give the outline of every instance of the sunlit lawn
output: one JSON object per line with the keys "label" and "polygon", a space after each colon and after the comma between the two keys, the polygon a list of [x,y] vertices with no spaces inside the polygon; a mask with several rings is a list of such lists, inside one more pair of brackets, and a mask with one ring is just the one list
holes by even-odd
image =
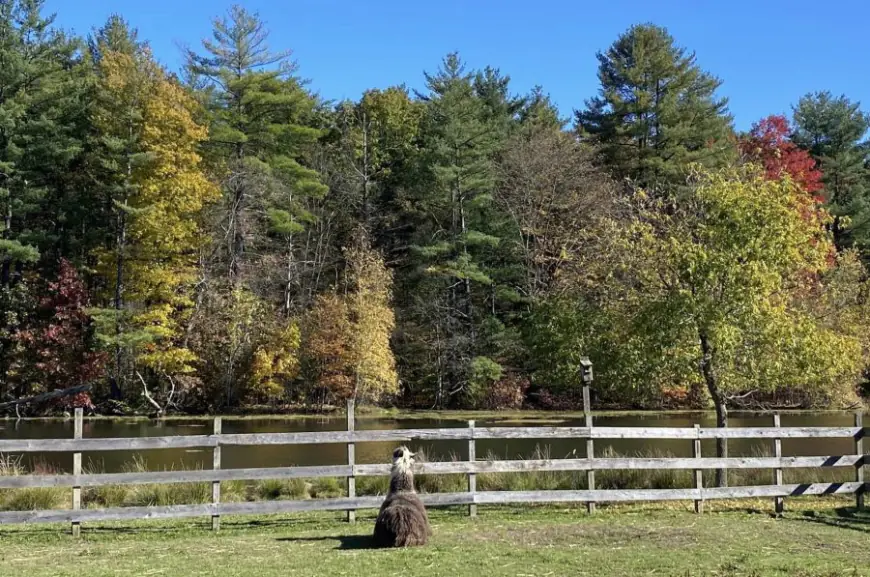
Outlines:
{"label": "sunlit lawn", "polygon": [[410,550],[371,550],[368,537],[373,525],[373,512],[361,512],[357,525],[347,525],[338,513],[250,518],[225,518],[220,533],[210,532],[204,519],[173,522],[159,521],[84,526],[82,539],[75,540],[65,526],[24,526],[0,528],[0,576],[199,575],[253,576],[380,575],[510,576],[585,575],[596,576],[649,575],[778,575],[801,576],[870,575],[870,515],[836,507],[847,504],[810,499],[790,504],[784,519],[771,518],[769,503],[758,503],[759,510],[741,508],[695,515],[685,503],[673,506],[603,508],[591,517],[580,507],[537,507],[481,508],[479,517],[471,520],[461,510],[431,511],[435,537],[428,547]]}

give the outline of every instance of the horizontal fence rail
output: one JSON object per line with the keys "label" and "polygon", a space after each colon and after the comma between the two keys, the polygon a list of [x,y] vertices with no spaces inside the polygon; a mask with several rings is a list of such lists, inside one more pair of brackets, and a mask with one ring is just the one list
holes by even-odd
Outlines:
{"label": "horizontal fence rail", "polygon": [[[427,506],[441,506],[483,504],[559,503],[580,502],[612,502],[675,501],[808,496],[813,495],[854,494],[865,488],[863,483],[849,482],[845,483],[823,483],[774,486],[755,486],[697,489],[663,489],[548,491],[492,491],[486,492],[425,494],[420,497]],[[363,497],[296,501],[277,501],[138,507],[122,507],[99,509],[1,512],[0,524],[27,523],[48,523],[177,518],[238,514],[260,515],[265,514],[379,508],[384,499],[383,495]]]}
{"label": "horizontal fence rail", "polygon": [[[416,474],[473,474],[527,472],[560,472],[602,470],[678,470],[699,469],[706,470],[727,469],[854,468],[869,462],[866,456],[846,455],[842,456],[800,457],[772,457],[694,458],[608,458],[576,459],[432,462],[415,464],[413,469]],[[69,475],[23,475],[0,477],[0,489],[11,488],[58,487],[188,483],[250,480],[386,476],[390,474],[390,465],[371,464],[367,465],[302,466],[291,467],[226,469]]]}
{"label": "horizontal fence rail", "polygon": [[[220,419],[215,419],[215,434],[165,437],[125,438],[81,438],[82,410],[76,410],[76,439],[22,439],[0,440],[0,454],[40,452],[68,452],[133,451],[186,448],[210,448],[214,450],[213,469],[82,474],[79,467],[71,474],[0,476],[0,490],[54,487],[72,487],[74,508],[67,510],[19,511],[0,512],[0,524],[71,522],[75,535],[81,522],[211,516],[213,528],[219,528],[221,514],[263,514],[317,511],[347,511],[349,522],[355,519],[355,510],[380,507],[383,496],[355,496],[356,477],[389,476],[389,464],[356,464],[354,447],[357,443],[468,440],[470,460],[463,461],[416,463],[415,473],[431,475],[451,474],[468,476],[468,492],[420,495],[427,506],[468,506],[469,514],[476,514],[476,505],[569,502],[585,502],[591,514],[597,502],[694,501],[696,511],[702,512],[704,501],[720,499],[773,498],[779,514],[783,498],[814,495],[855,495],[858,508],[863,507],[863,497],[870,487],[864,481],[863,468],[870,463],[870,456],[863,454],[865,431],[860,413],[856,417],[854,427],[780,427],[776,416],[773,427],[721,428],[685,427],[593,427],[591,411],[587,411],[585,427],[478,427],[470,420],[467,428],[356,430],[352,416],[353,404],[349,404],[347,431],[247,434],[221,434]],[[184,505],[85,509],[74,506],[82,488],[115,485],[170,484],[180,483],[212,483],[212,503]],[[227,469],[221,467],[221,446],[325,444],[348,444],[348,462],[341,465]],[[344,477],[348,482],[348,498],[230,503],[220,502],[220,482]],[[587,458],[508,460],[476,460],[475,441],[495,439],[583,439],[587,444]],[[585,490],[477,491],[477,475],[493,473],[522,473],[539,471],[584,472],[589,487]],[[693,470],[694,487],[671,489],[595,489],[594,472],[614,470]],[[601,439],[685,439],[694,457],[599,457],[590,450],[591,441]],[[719,439],[769,439],[776,445],[776,457],[702,457],[700,440]],[[781,439],[819,439],[842,438],[854,440],[853,455],[781,456]],[[768,469],[773,471],[771,486],[703,487],[703,470]],[[783,469],[820,469],[849,467],[855,471],[854,481],[834,483],[782,484]]]}
{"label": "horizontal fence rail", "polygon": [[862,429],[855,427],[801,427],[720,429],[716,428],[624,427],[479,427],[472,430],[453,428],[431,429],[381,430],[284,433],[208,435],[197,435],[162,437],[69,439],[22,439],[0,440],[0,453],[132,451],[185,448],[213,448],[221,446],[285,445],[420,441],[433,440],[550,439],[635,439],[646,440],[669,439],[762,439],[853,438],[862,433]]}

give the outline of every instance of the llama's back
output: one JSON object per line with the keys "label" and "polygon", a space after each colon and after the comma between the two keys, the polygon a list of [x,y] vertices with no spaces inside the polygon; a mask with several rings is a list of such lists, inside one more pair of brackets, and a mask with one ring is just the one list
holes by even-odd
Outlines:
{"label": "llama's back", "polygon": [[384,547],[405,547],[425,545],[431,532],[425,507],[416,493],[406,492],[389,494],[382,506],[375,524],[374,538],[377,545]]}

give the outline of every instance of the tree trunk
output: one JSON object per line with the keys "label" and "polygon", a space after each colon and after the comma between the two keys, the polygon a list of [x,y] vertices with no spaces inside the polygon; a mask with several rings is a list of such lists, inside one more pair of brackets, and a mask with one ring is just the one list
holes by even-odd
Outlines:
{"label": "tree trunk", "polygon": [[287,246],[287,270],[284,294],[284,313],[287,318],[290,318],[292,309],[293,293],[293,285],[296,278],[295,269],[294,249],[293,244],[292,235],[288,235]]}
{"label": "tree trunk", "polygon": [[[2,233],[2,239],[9,239],[11,234],[12,226],[12,216],[13,218],[11,191],[10,193],[10,197],[7,201],[7,209],[4,218],[4,227]],[[3,287],[9,285],[11,280],[11,267],[12,261],[10,257],[6,257],[2,263],[2,273],[0,273],[0,283]]]}
{"label": "tree trunk", "polygon": [[[116,234],[116,277],[113,303],[115,311],[115,317],[116,341],[114,349],[114,377],[117,383],[123,383],[122,371],[123,359],[123,352],[120,342],[124,328],[121,318],[121,313],[124,307],[124,274],[125,254],[127,235],[126,207],[130,197],[125,193],[123,201],[124,208],[120,210],[118,217],[118,228]],[[132,171],[132,166],[128,160],[128,179]]]}
{"label": "tree trunk", "polygon": [[[700,366],[703,377],[709,393],[713,401],[716,413],[716,427],[721,428],[727,428],[727,406],[716,376],[714,364],[715,349],[711,344],[706,331],[700,330],[699,337],[702,354]],[[728,438],[718,438],[717,443],[717,458],[728,458]],[[720,487],[726,487],[728,483],[727,469],[716,469],[716,484]]]}

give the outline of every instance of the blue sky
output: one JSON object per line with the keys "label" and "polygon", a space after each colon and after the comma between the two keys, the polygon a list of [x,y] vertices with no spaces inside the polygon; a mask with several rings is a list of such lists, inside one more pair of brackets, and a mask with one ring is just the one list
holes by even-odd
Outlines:
{"label": "blue sky", "polygon": [[[701,66],[720,77],[738,128],[747,129],[753,121],[772,113],[787,113],[801,95],[814,90],[828,90],[870,103],[870,69],[866,39],[870,17],[870,3],[865,0],[836,0],[826,4],[808,0],[631,0],[604,2],[557,0],[518,1],[514,0],[441,0],[428,2],[389,0],[245,0],[240,2],[266,20],[272,32],[271,41],[274,49],[293,49],[302,76],[311,79],[311,87],[327,99],[357,98],[364,89],[404,83],[413,88],[423,87],[423,70],[434,71],[445,53],[459,51],[470,67],[495,66],[511,76],[514,90],[521,93],[540,83],[567,116],[597,91],[595,51],[606,49],[622,31],[636,22],[653,22],[666,27],[681,45],[696,51]],[[179,43],[197,46],[210,32],[212,18],[225,12],[233,0],[46,0],[47,10],[58,14],[58,25],[85,34],[117,11],[126,17],[150,43],[159,60],[173,70],[180,65]]]}

